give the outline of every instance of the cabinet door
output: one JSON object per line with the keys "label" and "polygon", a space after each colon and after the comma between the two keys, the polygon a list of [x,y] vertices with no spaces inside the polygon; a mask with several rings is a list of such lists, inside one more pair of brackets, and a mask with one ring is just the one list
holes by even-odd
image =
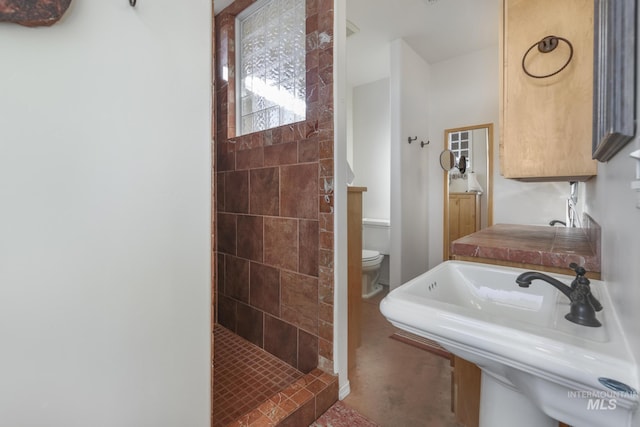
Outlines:
{"label": "cabinet door", "polygon": [[460,236],[465,236],[474,232],[477,231],[476,226],[476,200],[475,195],[471,195],[467,196],[464,196],[459,199],[460,206],[459,227]]}
{"label": "cabinet door", "polygon": [[456,195],[450,195],[449,198],[449,244],[460,237],[461,237],[459,225],[460,209],[460,198]]}
{"label": "cabinet door", "polygon": [[449,195],[449,241],[451,242],[459,238],[472,233],[478,230],[479,215],[477,203],[477,197],[475,193],[463,194],[453,193]]}
{"label": "cabinet door", "polygon": [[[501,46],[501,91],[501,130],[500,153],[502,174],[507,178],[535,180],[584,180],[596,174],[596,163],[592,158],[593,30],[593,0],[538,0],[534,1],[516,0],[503,0],[503,12]],[[524,65],[530,73],[537,75],[549,74],[561,68],[567,61],[571,53],[570,45],[560,39],[554,51],[546,53],[539,52],[537,43],[551,34],[568,40],[573,50],[572,58],[566,67],[555,75],[547,78],[532,78],[523,71],[523,58],[526,54]]]}

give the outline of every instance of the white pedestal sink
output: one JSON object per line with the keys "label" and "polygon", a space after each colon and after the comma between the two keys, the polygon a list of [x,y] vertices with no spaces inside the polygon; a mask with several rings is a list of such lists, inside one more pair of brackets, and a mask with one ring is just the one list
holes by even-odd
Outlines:
{"label": "white pedestal sink", "polygon": [[[546,282],[536,281],[528,288],[520,288],[515,281],[516,277],[527,270],[456,261],[447,261],[392,291],[380,304],[381,313],[396,327],[436,341],[452,353],[476,364],[482,369],[482,380],[480,421],[481,427],[504,427],[516,425],[526,427],[558,426],[556,419],[575,427],[630,426],[632,415],[638,405],[638,371],[603,281],[592,280],[591,289],[604,308],[597,316],[602,323],[602,327],[591,327],[574,324],[563,317],[570,311],[568,298]],[[569,285],[573,276],[550,275]]]}

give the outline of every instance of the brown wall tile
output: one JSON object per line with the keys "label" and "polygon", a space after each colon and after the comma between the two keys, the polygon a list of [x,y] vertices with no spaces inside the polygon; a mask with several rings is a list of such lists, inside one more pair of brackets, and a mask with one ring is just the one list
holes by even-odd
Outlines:
{"label": "brown wall tile", "polygon": [[320,167],[320,177],[333,177],[333,159],[323,159],[319,161]]}
{"label": "brown wall tile", "polygon": [[320,338],[322,339],[319,339],[319,356],[323,357],[329,360],[333,360],[333,343],[324,339]]}
{"label": "brown wall tile", "polygon": [[332,342],[333,340],[333,324],[320,320],[319,323],[319,337]]}
{"label": "brown wall tile", "polygon": [[301,220],[299,224],[299,272],[305,274],[318,277],[318,266],[319,258],[318,251],[319,246],[318,242],[319,236],[319,225],[318,221],[312,220]]}
{"label": "brown wall tile", "polygon": [[333,288],[332,283],[325,281],[323,276],[319,281],[318,292],[319,298],[319,302],[325,303],[333,306]]}
{"label": "brown wall tile", "polygon": [[235,168],[235,152],[230,152],[228,153],[219,153],[217,160],[217,166],[218,164],[217,170],[221,172],[226,171],[233,171]]}
{"label": "brown wall tile", "polygon": [[266,146],[264,149],[264,162],[265,166],[269,166],[288,165],[297,163],[298,159],[298,144],[295,142],[283,143],[279,143],[279,141],[273,141],[274,145]]}
{"label": "brown wall tile", "polygon": [[280,317],[280,271],[279,269],[252,262],[250,268],[250,304],[276,317]]}
{"label": "brown wall tile", "polygon": [[316,278],[311,277],[285,271],[281,272],[281,311],[283,319],[297,326],[317,335],[318,323],[318,282]]}
{"label": "brown wall tile", "polygon": [[297,271],[298,263],[298,220],[279,218],[265,218],[264,253],[264,262],[269,265],[290,270]]}
{"label": "brown wall tile", "polygon": [[216,291],[224,294],[224,289],[225,277],[224,273],[225,267],[225,257],[223,254],[217,253],[217,257],[216,270],[217,274],[215,278],[216,280]]}
{"label": "brown wall tile", "polygon": [[333,240],[333,233],[331,232],[324,232],[320,233],[320,242],[319,247],[323,249],[330,250],[334,249],[333,248],[334,241]]}
{"label": "brown wall tile", "polygon": [[250,342],[262,348],[263,346],[263,313],[259,310],[253,308],[246,304],[238,303],[237,308],[236,333]]}
{"label": "brown wall tile", "polygon": [[218,251],[224,253],[234,255],[236,254],[236,215],[226,214],[220,213],[217,217],[217,235]]}
{"label": "brown wall tile", "polygon": [[279,195],[280,191],[279,174],[278,168],[273,167],[271,168],[266,168],[251,170],[250,175],[250,213],[258,215],[279,216]]}
{"label": "brown wall tile", "polygon": [[299,144],[298,162],[300,163],[317,162],[319,158],[319,154],[318,143],[317,139],[312,139],[308,140],[302,141]]}
{"label": "brown wall tile", "polygon": [[219,324],[234,332],[236,331],[236,323],[237,315],[236,308],[237,302],[231,298],[229,298],[219,293],[217,302],[218,306],[218,320]]}
{"label": "brown wall tile", "polygon": [[318,338],[302,330],[299,330],[298,341],[298,369],[304,373],[308,373],[312,370],[317,367],[318,359]]}
{"label": "brown wall tile", "polygon": [[261,147],[257,148],[239,151],[236,154],[236,170],[240,170],[249,169],[259,168],[264,166],[264,149]]}
{"label": "brown wall tile", "polygon": [[319,252],[319,264],[320,268],[325,267],[332,268],[333,266],[333,251],[328,250],[324,249],[320,249]]}
{"label": "brown wall tile", "polygon": [[225,212],[224,195],[224,191],[225,187],[224,183],[225,173],[216,173],[216,208],[218,212]]}
{"label": "brown wall tile", "polygon": [[319,303],[318,312],[319,319],[322,320],[326,322],[332,322],[333,320],[333,305],[324,303]]}
{"label": "brown wall tile", "polygon": [[249,213],[249,179],[247,171],[238,171],[236,172],[228,172],[225,177],[225,205],[227,212],[242,213]]}
{"label": "brown wall tile", "polygon": [[333,232],[333,216],[332,214],[328,214],[322,213],[324,214],[320,214],[320,230],[323,231],[329,232]]}
{"label": "brown wall tile", "polygon": [[250,216],[240,215],[237,220],[237,255],[254,261],[263,262],[263,217],[259,216]]}
{"label": "brown wall tile", "polygon": [[[290,124],[279,127],[282,131],[282,143],[290,143],[294,142],[295,138],[295,134],[294,125]],[[297,159],[297,154],[294,161],[294,163],[295,163]]]}
{"label": "brown wall tile", "polygon": [[285,166],[281,168],[281,216],[299,218],[318,219],[318,165],[313,163],[289,166]]}
{"label": "brown wall tile", "polygon": [[226,296],[232,297],[240,301],[247,303],[249,302],[249,261],[239,258],[231,256],[227,256],[225,260],[225,292]]}
{"label": "brown wall tile", "polygon": [[292,366],[297,366],[297,328],[285,322],[265,313],[264,326],[264,349]]}
{"label": "brown wall tile", "polygon": [[333,140],[324,140],[319,143],[319,151],[318,155],[320,159],[324,159],[333,158]]}
{"label": "brown wall tile", "polygon": [[324,196],[318,196],[319,202],[320,212],[323,213],[331,213],[333,209],[333,196],[331,195],[326,195]]}

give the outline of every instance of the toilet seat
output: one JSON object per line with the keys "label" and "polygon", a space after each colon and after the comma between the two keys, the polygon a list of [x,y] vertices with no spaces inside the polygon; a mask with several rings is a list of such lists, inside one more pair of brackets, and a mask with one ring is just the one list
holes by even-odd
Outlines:
{"label": "toilet seat", "polygon": [[363,249],[362,252],[362,297],[366,299],[371,297],[383,290],[382,285],[378,283],[380,273],[380,269],[385,256],[378,251],[373,250]]}
{"label": "toilet seat", "polygon": [[371,267],[375,267],[379,266],[382,262],[384,255],[382,255],[377,251],[364,249],[362,252],[362,267],[364,268]]}
{"label": "toilet seat", "polygon": [[377,258],[380,254],[378,251],[363,249],[362,252],[362,261],[369,261]]}

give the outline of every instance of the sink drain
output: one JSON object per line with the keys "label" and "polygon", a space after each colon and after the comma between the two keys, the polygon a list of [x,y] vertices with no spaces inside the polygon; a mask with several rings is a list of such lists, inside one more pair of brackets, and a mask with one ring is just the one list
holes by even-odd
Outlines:
{"label": "sink drain", "polygon": [[597,378],[601,384],[610,389],[617,392],[634,395],[638,392],[633,388],[623,383],[613,379],[602,377]]}

